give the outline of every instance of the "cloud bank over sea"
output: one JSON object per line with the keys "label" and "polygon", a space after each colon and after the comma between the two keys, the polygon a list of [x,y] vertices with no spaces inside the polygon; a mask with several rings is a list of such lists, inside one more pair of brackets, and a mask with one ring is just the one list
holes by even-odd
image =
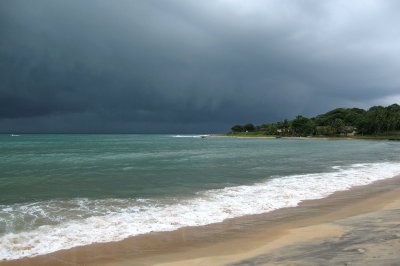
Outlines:
{"label": "cloud bank over sea", "polygon": [[0,5],[0,131],[43,132],[224,132],[234,123],[256,122],[272,122],[300,114],[315,115],[337,107],[356,107],[367,108],[376,104],[391,104],[399,100],[400,78],[396,70],[400,68],[400,40],[399,19],[400,4],[396,1],[283,1],[261,0],[239,1],[177,1],[78,1],[42,0],[31,2],[15,0],[4,0]]}

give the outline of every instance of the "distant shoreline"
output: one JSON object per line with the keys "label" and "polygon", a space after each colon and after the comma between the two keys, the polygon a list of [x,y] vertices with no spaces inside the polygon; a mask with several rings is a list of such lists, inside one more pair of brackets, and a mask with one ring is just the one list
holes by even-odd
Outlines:
{"label": "distant shoreline", "polygon": [[213,134],[208,137],[215,138],[245,138],[264,139],[294,139],[298,140],[315,139],[321,139],[321,140],[325,139],[329,139],[331,138],[323,137],[285,137],[267,136],[257,136],[247,135],[249,136],[241,135],[228,135],[220,134],[222,135]]}
{"label": "distant shoreline", "polygon": [[380,106],[374,106],[367,110],[356,108],[337,108],[322,114],[310,118],[300,115],[291,120],[286,119],[275,123],[266,123],[259,125],[255,125],[252,123],[242,124],[236,124],[230,128],[232,134],[272,135],[273,136],[322,136],[327,137],[338,136],[353,137],[351,136],[374,138],[383,138],[388,137],[395,140],[400,139],[400,125],[399,121],[400,113],[400,105],[393,104],[386,107]]}
{"label": "distant shoreline", "polygon": [[216,138],[249,138],[272,139],[281,139],[304,140],[308,139],[327,140],[377,140],[396,141],[400,141],[400,137],[396,135],[392,136],[391,135],[385,136],[310,136],[306,137],[300,136],[282,136],[264,135],[260,134],[232,133],[226,133],[224,134],[210,134],[209,137]]}

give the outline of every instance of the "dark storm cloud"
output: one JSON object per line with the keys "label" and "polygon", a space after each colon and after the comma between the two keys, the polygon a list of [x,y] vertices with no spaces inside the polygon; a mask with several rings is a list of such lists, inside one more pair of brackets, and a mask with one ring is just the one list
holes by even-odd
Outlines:
{"label": "dark storm cloud", "polygon": [[365,107],[379,103],[389,103],[399,98],[400,32],[399,4],[395,1],[244,1],[239,0],[201,1],[64,1],[50,0],[33,1],[3,0],[0,5],[0,131],[62,131],[109,132],[225,131],[234,123],[274,121],[299,114],[313,115],[338,106],[354,106]]}

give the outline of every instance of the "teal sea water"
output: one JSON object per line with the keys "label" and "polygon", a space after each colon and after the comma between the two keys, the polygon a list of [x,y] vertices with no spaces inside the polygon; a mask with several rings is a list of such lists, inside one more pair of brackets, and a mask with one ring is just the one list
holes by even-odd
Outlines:
{"label": "teal sea water", "polygon": [[199,226],[245,215],[267,212],[280,208],[295,206],[303,200],[321,198],[339,190],[345,190],[357,185],[363,185],[400,174],[400,142],[373,141],[261,139],[203,138],[196,136],[150,135],[61,135],[22,135],[18,136],[0,135],[0,259],[12,259],[43,254],[66,248],[98,242],[121,240],[127,237],[154,231],[169,231],[185,226]]}

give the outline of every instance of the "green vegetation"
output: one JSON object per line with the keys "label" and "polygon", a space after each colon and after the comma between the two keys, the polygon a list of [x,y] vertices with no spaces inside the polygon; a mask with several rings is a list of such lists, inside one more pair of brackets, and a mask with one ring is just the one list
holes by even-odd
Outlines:
{"label": "green vegetation", "polygon": [[226,135],[233,136],[245,136],[249,137],[270,135],[271,136],[323,136],[340,137],[344,136],[358,138],[391,139],[396,140],[400,140],[400,107],[397,103],[386,107],[380,106],[375,106],[367,110],[356,108],[338,108],[312,118],[308,118],[300,115],[292,120],[285,120],[275,123],[268,123],[260,125],[247,124],[243,125],[235,125],[231,128],[231,132]]}

